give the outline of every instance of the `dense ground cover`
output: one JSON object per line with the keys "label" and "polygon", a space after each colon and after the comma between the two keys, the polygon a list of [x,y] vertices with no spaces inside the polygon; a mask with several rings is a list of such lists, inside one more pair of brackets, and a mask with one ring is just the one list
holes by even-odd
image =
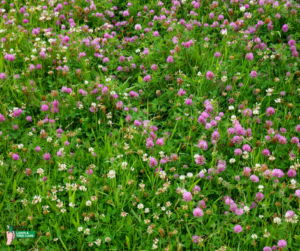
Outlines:
{"label": "dense ground cover", "polygon": [[[0,212],[1,250],[250,250],[300,250],[300,229],[298,220],[300,203],[299,171],[300,95],[299,45],[300,34],[299,1],[250,0],[195,1],[106,1],[72,0],[10,1],[1,1],[0,50]],[[22,226],[28,231],[36,231],[36,239],[15,239],[10,246],[6,246],[7,225]]]}

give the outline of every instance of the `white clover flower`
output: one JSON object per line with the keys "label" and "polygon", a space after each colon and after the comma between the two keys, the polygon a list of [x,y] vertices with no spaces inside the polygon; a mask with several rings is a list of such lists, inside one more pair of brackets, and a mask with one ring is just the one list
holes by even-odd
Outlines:
{"label": "white clover flower", "polygon": [[99,246],[101,245],[101,240],[99,239],[97,239],[95,243],[98,247]]}
{"label": "white clover flower", "polygon": [[255,234],[252,234],[251,237],[253,239],[257,239],[259,237]]}
{"label": "white clover flower", "polygon": [[221,79],[223,83],[224,81],[224,83],[228,80],[227,76],[223,76]]}
{"label": "white clover flower", "polygon": [[139,208],[137,209],[143,209],[144,207],[144,205],[140,203],[140,205],[139,203],[137,207]]}
{"label": "white clover flower", "polygon": [[227,30],[226,29],[222,29],[221,32],[222,35],[226,36],[227,34]]}
{"label": "white clover flower", "polygon": [[275,217],[277,218],[274,218],[273,222],[276,224],[280,224],[281,223],[281,219],[279,217]]}
{"label": "white clover flower", "polygon": [[292,183],[290,184],[296,184],[298,182],[294,179],[293,178],[290,182]]}
{"label": "white clover flower", "polygon": [[113,170],[110,170],[108,174],[108,176],[110,179],[115,178],[115,173],[117,173]]}
{"label": "white clover flower", "polygon": [[243,209],[247,214],[250,210],[251,209],[247,206],[246,205]]}
{"label": "white clover flower", "polygon": [[278,98],[276,99],[275,100],[276,103],[281,103],[281,98]]}
{"label": "white clover flower", "polygon": [[75,204],[71,202],[70,204],[69,202],[69,206],[74,208],[75,206]]}
{"label": "white clover flower", "polygon": [[40,167],[37,171],[38,174],[42,175],[44,172],[45,171],[41,168]]}
{"label": "white clover flower", "polygon": [[233,158],[232,157],[229,161],[231,164],[235,163],[237,161]]}

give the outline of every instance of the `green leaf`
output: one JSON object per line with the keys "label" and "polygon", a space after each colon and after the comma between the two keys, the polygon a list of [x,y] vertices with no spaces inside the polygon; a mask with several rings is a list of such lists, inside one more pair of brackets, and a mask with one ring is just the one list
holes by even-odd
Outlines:
{"label": "green leaf", "polygon": [[281,33],[279,31],[275,31],[279,34],[279,35],[281,39]]}
{"label": "green leaf", "polygon": [[62,135],[61,140],[62,138],[62,144],[64,144],[68,139],[66,135]]}
{"label": "green leaf", "polygon": [[128,236],[126,236],[126,241],[128,249],[129,251],[130,249],[130,240]]}
{"label": "green leaf", "polygon": [[140,76],[138,76],[138,81],[140,85],[143,81],[143,78]]}
{"label": "green leaf", "polygon": [[214,203],[213,205],[213,208],[216,213],[217,211],[217,207]]}
{"label": "green leaf", "polygon": [[141,221],[141,220],[134,210],[132,208],[131,211],[135,217],[140,223]]}

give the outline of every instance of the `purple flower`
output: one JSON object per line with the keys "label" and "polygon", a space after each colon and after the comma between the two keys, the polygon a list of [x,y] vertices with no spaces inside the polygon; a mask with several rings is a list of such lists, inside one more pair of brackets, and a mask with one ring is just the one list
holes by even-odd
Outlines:
{"label": "purple flower", "polygon": [[294,212],[295,211],[288,210],[285,215],[286,218],[291,219],[296,215]]}
{"label": "purple flower", "polygon": [[150,167],[152,167],[157,166],[158,162],[157,161],[154,157],[150,157],[149,163]]}
{"label": "purple flower", "polygon": [[181,96],[185,95],[186,93],[187,92],[182,89],[181,89],[178,91],[178,95]]}
{"label": "purple flower", "polygon": [[199,208],[195,208],[197,209],[194,209],[193,214],[195,217],[203,217],[204,213],[202,212],[204,211]]}
{"label": "purple flower", "polygon": [[151,65],[151,69],[155,71],[158,70],[158,66],[156,64],[152,64],[154,65]]}
{"label": "purple flower", "polygon": [[239,233],[242,232],[243,229],[242,228],[240,225],[236,225],[233,230],[234,230],[235,233]]}
{"label": "purple flower", "polygon": [[255,201],[261,201],[264,197],[264,195],[263,194],[259,192],[260,193],[256,193],[255,199],[257,200]]}
{"label": "purple flower", "polygon": [[206,75],[207,80],[210,80],[214,78],[214,73],[210,71],[208,71]]}
{"label": "purple flower", "polygon": [[141,123],[143,122],[136,120],[134,121],[134,125],[135,125],[139,127],[143,124]]}
{"label": "purple flower", "polygon": [[171,63],[174,62],[174,61],[173,57],[169,56],[168,55],[167,62],[167,63]]}
{"label": "purple flower", "polygon": [[244,212],[244,210],[242,209],[238,209],[235,211],[236,215],[240,215],[239,216],[243,214]]}
{"label": "purple flower", "polygon": [[86,172],[89,176],[90,175],[93,173],[93,170],[89,168]]}
{"label": "purple flower", "polygon": [[139,97],[139,94],[137,92],[131,91],[129,93],[130,98],[131,97]]}
{"label": "purple flower", "polygon": [[225,87],[226,91],[231,91],[232,89],[232,85],[228,85]]}
{"label": "purple flower", "polygon": [[250,177],[251,181],[255,182],[255,183],[259,182],[259,178],[255,175],[251,175]]}
{"label": "purple flower", "polygon": [[150,75],[146,75],[143,79],[143,81],[148,82],[150,82],[151,78],[151,76]]}
{"label": "purple flower", "polygon": [[266,112],[267,116],[270,116],[274,114],[275,113],[275,109],[272,107],[268,107],[270,108],[267,108]]}
{"label": "purple flower", "polygon": [[127,10],[126,9],[123,13],[124,18],[125,16],[129,16],[129,11]]}
{"label": "purple flower", "polygon": [[272,251],[272,248],[267,246],[263,248],[263,251]]}
{"label": "purple flower", "polygon": [[18,154],[13,154],[12,157],[14,160],[19,160],[19,158],[20,158]]}
{"label": "purple flower", "polygon": [[254,57],[253,54],[254,53],[249,53],[246,55],[246,59],[252,61]]}
{"label": "purple flower", "polygon": [[118,66],[117,69],[117,71],[123,71],[123,68],[120,66]]}
{"label": "purple flower", "polygon": [[42,59],[46,58],[46,53],[43,51],[41,51],[40,54],[39,54]]}
{"label": "purple flower", "polygon": [[50,160],[51,159],[51,155],[49,153],[45,153],[43,157],[45,161],[46,160]]}
{"label": "purple flower", "polygon": [[192,100],[187,98],[186,101],[186,105],[191,105],[193,103]]}
{"label": "purple flower", "polygon": [[244,110],[243,111],[243,115],[246,117],[251,117],[252,115],[252,110],[248,108]]}
{"label": "purple flower", "polygon": [[286,241],[282,239],[283,240],[279,240],[277,244],[278,246],[278,247],[282,248],[286,247],[287,243]]}
{"label": "purple flower", "polygon": [[197,146],[199,148],[205,150],[207,150],[208,146],[207,142],[204,140],[200,140]]}
{"label": "purple flower", "polygon": [[194,243],[198,243],[200,238],[200,235],[199,237],[196,235],[195,234],[192,238]]}
{"label": "purple flower", "polygon": [[157,31],[156,30],[153,34],[153,36],[158,37],[159,36],[159,32]]}
{"label": "purple flower", "polygon": [[217,58],[220,58],[221,57],[221,53],[219,52],[217,52],[213,55]]}
{"label": "purple flower", "polygon": [[255,71],[251,71],[251,76],[252,78],[256,78],[257,76],[257,72]]}
{"label": "purple flower", "polygon": [[157,138],[156,144],[162,146],[164,143],[164,138],[159,138],[158,140]]}
{"label": "purple flower", "polygon": [[5,79],[7,76],[5,73],[0,73],[0,79]]}
{"label": "purple flower", "polygon": [[192,199],[192,194],[189,192],[184,192],[183,195],[183,200],[186,201],[191,201]]}
{"label": "purple flower", "polygon": [[45,104],[41,106],[41,110],[43,111],[47,111],[49,109],[48,105]]}
{"label": "purple flower", "polygon": [[283,171],[279,169],[273,169],[272,174],[273,177],[281,178],[285,176],[283,175],[285,175]]}
{"label": "purple flower", "polygon": [[136,24],[135,26],[135,30],[139,31],[140,29],[141,31],[142,27],[140,24]]}
{"label": "purple flower", "polygon": [[197,185],[195,185],[193,189],[193,191],[198,191],[199,192],[201,190],[199,186]]}
{"label": "purple flower", "polygon": [[290,177],[291,178],[296,176],[297,172],[293,169],[289,169],[287,173],[288,177]]}
{"label": "purple flower", "polygon": [[10,61],[14,61],[15,59],[15,55],[13,54],[5,54],[4,59],[6,59]]}
{"label": "purple flower", "polygon": [[244,150],[242,151],[250,152],[251,151],[251,147],[247,144],[245,144],[246,145],[243,145],[242,149]]}
{"label": "purple flower", "polygon": [[238,148],[239,149],[235,149],[234,151],[235,155],[239,155],[238,156],[242,155],[242,150]]}
{"label": "purple flower", "polygon": [[65,43],[69,42],[70,39],[69,36],[65,36],[64,38],[63,36],[62,42]]}
{"label": "purple flower", "polygon": [[267,149],[263,149],[263,151],[261,153],[267,157],[270,156],[270,151]]}
{"label": "purple flower", "polygon": [[285,23],[282,27],[282,31],[285,32],[287,32],[289,28],[290,27],[286,24]]}
{"label": "purple flower", "polygon": [[21,109],[17,109],[19,110],[15,110],[13,113],[14,117],[19,117],[23,110]]}
{"label": "purple flower", "polygon": [[205,157],[200,155],[195,159],[195,163],[199,165],[203,165],[206,164],[205,159]]}
{"label": "purple flower", "polygon": [[93,106],[94,107],[90,107],[89,110],[91,113],[95,113],[98,112],[98,108]]}

